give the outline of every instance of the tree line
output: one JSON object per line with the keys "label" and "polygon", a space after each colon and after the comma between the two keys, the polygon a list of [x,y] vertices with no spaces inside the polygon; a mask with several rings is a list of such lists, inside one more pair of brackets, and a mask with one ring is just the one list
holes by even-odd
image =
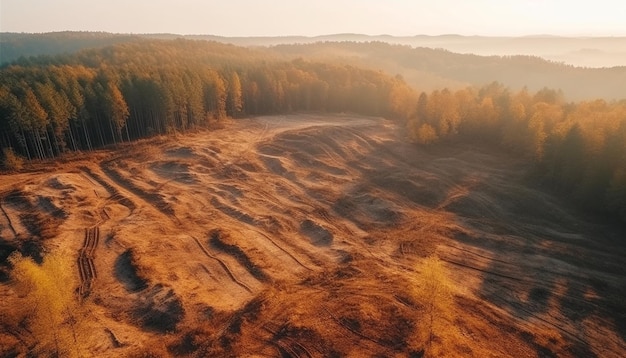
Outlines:
{"label": "tree line", "polygon": [[446,89],[420,94],[415,113],[407,123],[412,139],[419,144],[429,144],[456,139],[466,141],[486,143],[508,150],[535,163],[533,172],[536,176],[562,194],[573,199],[585,207],[626,221],[626,100],[608,102],[604,100],[583,101],[576,103],[565,102],[562,92],[545,88],[534,93],[524,89],[514,93],[497,82],[480,88],[468,88],[452,92]]}
{"label": "tree line", "polygon": [[145,40],[97,49],[84,50],[72,55],[46,56],[25,59],[0,69],[0,149],[12,148],[13,152],[29,159],[51,158],[67,151],[89,150],[110,144],[207,126],[213,121],[229,116],[256,115],[303,111],[352,112],[369,115],[396,117],[406,116],[413,106],[415,93],[401,78],[389,76],[381,72],[345,65],[310,62],[305,60],[281,61],[268,57],[263,53],[230,45],[186,40],[161,41]]}

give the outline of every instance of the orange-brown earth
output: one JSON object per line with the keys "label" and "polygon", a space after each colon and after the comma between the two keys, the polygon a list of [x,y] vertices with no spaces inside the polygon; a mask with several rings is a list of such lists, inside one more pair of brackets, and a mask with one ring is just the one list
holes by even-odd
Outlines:
{"label": "orange-brown earth", "polygon": [[[618,357],[626,355],[625,249],[620,242],[623,231],[587,218],[524,181],[525,166],[500,153],[462,145],[420,148],[408,143],[401,127],[387,120],[343,115],[293,115],[236,120],[222,129],[142,142],[81,157],[70,162],[42,164],[32,172],[0,176],[0,254],[18,248],[37,257],[38,251],[62,253],[75,279],[62,285],[75,293],[82,330],[77,344],[82,355],[104,357],[163,355],[325,357],[342,356],[419,357],[425,348],[428,355],[476,357]],[[453,315],[441,316],[430,348],[424,339],[427,326],[424,303],[415,298],[415,287],[421,284],[417,263],[434,253],[442,259],[454,284]],[[6,265],[0,283],[1,354],[19,354],[36,351],[38,343],[25,324],[7,319],[23,300],[14,288]]]}

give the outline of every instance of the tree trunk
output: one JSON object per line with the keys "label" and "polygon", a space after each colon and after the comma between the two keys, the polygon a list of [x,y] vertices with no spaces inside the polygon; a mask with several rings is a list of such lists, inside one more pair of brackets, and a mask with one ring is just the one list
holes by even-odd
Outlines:
{"label": "tree trunk", "polygon": [[24,149],[25,149],[29,162],[32,158],[29,148],[28,149],[28,144],[27,139],[24,133],[23,129],[21,129],[21,133],[24,143]]}
{"label": "tree trunk", "polygon": [[46,135],[46,140],[48,144],[48,148],[47,148],[50,152],[50,157],[54,158],[55,156],[54,151],[52,147],[51,139],[50,138],[49,131],[44,129],[44,131]]}

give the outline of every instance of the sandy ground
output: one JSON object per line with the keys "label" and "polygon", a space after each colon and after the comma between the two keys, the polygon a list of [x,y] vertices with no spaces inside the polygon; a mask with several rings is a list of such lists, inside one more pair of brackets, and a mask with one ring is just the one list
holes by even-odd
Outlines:
{"label": "sandy ground", "polygon": [[[141,353],[201,356],[288,356],[311,357],[345,356],[418,357],[425,346],[425,306],[414,299],[414,286],[421,284],[416,265],[422,258],[436,253],[445,263],[455,284],[453,314],[440,318],[429,353],[442,356],[510,357],[620,357],[626,355],[625,248],[618,241],[624,232],[581,215],[553,197],[524,183],[525,167],[502,154],[465,146],[418,148],[405,141],[403,130],[387,120],[343,115],[316,115],[310,114],[235,120],[222,129],[147,141],[135,145],[101,152],[66,163],[43,164],[29,173],[0,176],[0,243],[4,249],[21,245],[26,238],[38,237],[44,250],[64,253],[76,280],[65,285],[81,301],[81,319],[89,329],[81,337],[82,351],[98,357],[136,356]],[[16,347],[1,347],[5,352],[30,350],[37,344],[4,316],[2,335]],[[21,300],[6,279],[0,286],[0,312],[9,312]]]}

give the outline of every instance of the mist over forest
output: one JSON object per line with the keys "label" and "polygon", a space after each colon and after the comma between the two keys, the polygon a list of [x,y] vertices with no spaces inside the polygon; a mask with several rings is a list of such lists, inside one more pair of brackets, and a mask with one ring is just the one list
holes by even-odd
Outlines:
{"label": "mist over forest", "polygon": [[82,49],[150,39],[170,40],[183,39],[218,42],[253,48],[266,52],[268,56],[278,56],[287,59],[302,57],[324,61],[339,62],[384,71],[391,75],[399,74],[414,88],[421,91],[430,91],[443,88],[458,89],[471,85],[481,86],[493,81],[497,81],[514,90],[525,88],[534,91],[546,87],[563,91],[569,100],[587,100],[601,98],[607,100],[622,99],[626,89],[626,37],[599,38],[573,38],[551,36],[501,37],[462,36],[456,35],[400,37],[392,36],[371,36],[355,34],[345,34],[310,37],[294,36],[272,37],[227,37],[204,35],[147,34],[120,34],[85,32],[59,32],[57,33],[33,34],[3,33],[0,39],[0,66],[29,56],[69,54]]}

